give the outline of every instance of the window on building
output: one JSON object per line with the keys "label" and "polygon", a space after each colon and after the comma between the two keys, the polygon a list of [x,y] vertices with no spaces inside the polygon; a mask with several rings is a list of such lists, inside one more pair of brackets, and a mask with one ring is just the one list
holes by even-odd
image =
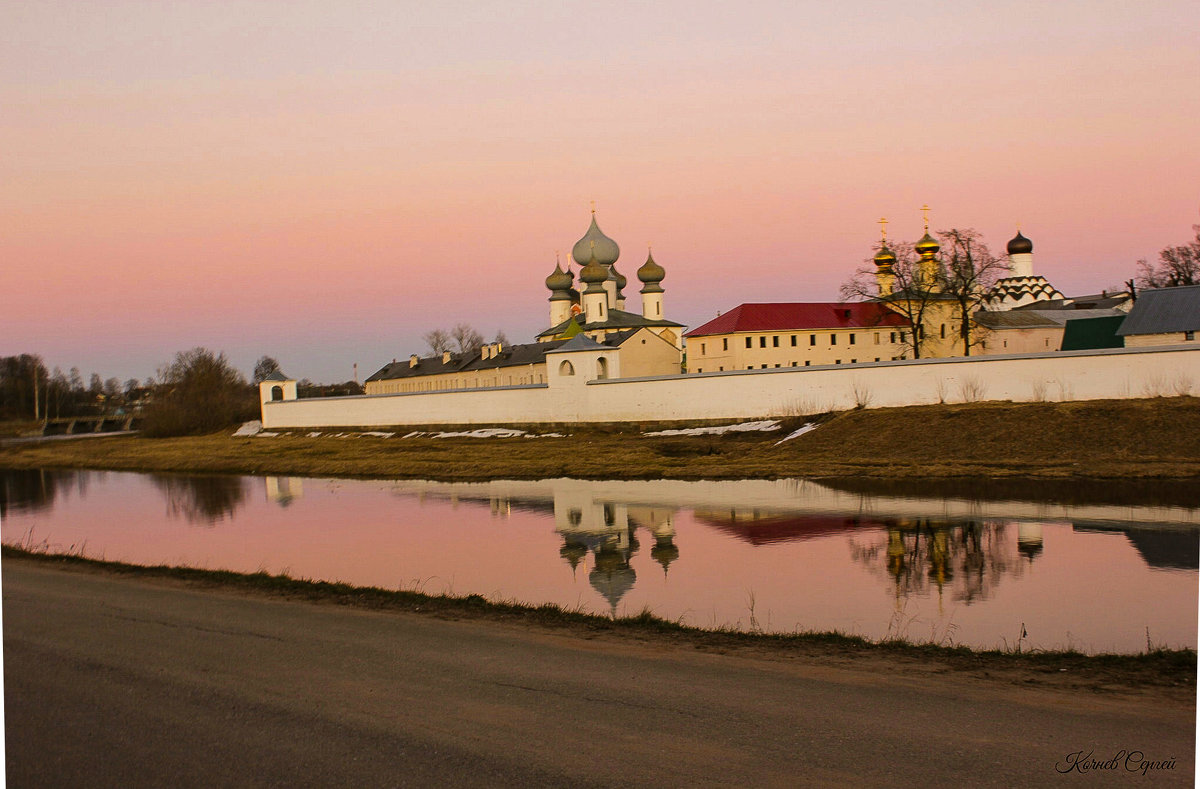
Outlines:
{"label": "window on building", "polygon": [[890,342],[894,344],[896,341],[896,332],[890,332]]}
{"label": "window on building", "polygon": [[836,333],[831,333],[830,338],[830,345],[832,346],[837,344],[837,337]]}
{"label": "window on building", "polygon": [[746,337],[745,340],[745,347],[748,348],[752,348],[752,338],[750,337]]}
{"label": "window on building", "polygon": [[881,344],[881,335],[879,332],[875,332],[874,335],[874,342],[876,345]]}
{"label": "window on building", "polygon": [[1049,347],[1050,344],[1049,339],[1050,338],[1045,338],[1045,347]]}
{"label": "window on building", "polygon": [[781,366],[781,364],[778,364],[778,363],[773,366],[776,368],[780,368]]}
{"label": "window on building", "polygon": [[766,346],[766,339],[768,339],[764,336],[760,336],[759,341],[759,347],[761,348],[765,348]]}
{"label": "window on building", "polygon": [[706,349],[706,344],[701,342],[700,347],[700,355],[705,355]]}
{"label": "window on building", "polygon": [[901,343],[907,342],[906,341],[906,332],[902,331],[900,332],[899,333],[899,339]]}
{"label": "window on building", "polygon": [[1195,341],[1195,331],[1184,331],[1184,341]]}
{"label": "window on building", "polygon": [[747,365],[747,370],[751,370],[754,369],[753,365]]}
{"label": "window on building", "polygon": [[723,350],[725,351],[729,351],[728,338],[723,338],[722,342],[723,344]]}
{"label": "window on building", "polygon": [[940,331],[940,335],[942,339],[945,339],[946,335],[946,326],[945,324],[941,324]]}
{"label": "window on building", "polygon": [[767,369],[768,365],[766,364],[762,364],[761,367],[761,369]]}
{"label": "window on building", "polygon": [[852,358],[850,361],[851,364],[855,364],[857,363],[857,359]]}
{"label": "window on building", "polygon": [[772,341],[773,347],[779,347],[780,345],[779,339],[780,340],[779,336],[773,336]]}
{"label": "window on building", "polygon": [[559,367],[559,374],[563,376],[571,376],[576,373],[572,364],[569,360],[564,360]]}
{"label": "window on building", "polygon": [[695,372],[698,373],[702,373],[703,371],[703,369],[701,368],[697,368]]}
{"label": "window on building", "polygon": [[811,361],[807,360],[804,362],[804,366],[809,366],[811,365]]}
{"label": "window on building", "polygon": [[718,369],[718,371],[722,371],[724,370],[723,366],[720,366]]}
{"label": "window on building", "polygon": [[276,385],[271,388],[271,401],[279,401],[283,400],[283,387]]}
{"label": "window on building", "polygon": [[851,345],[855,345],[856,343],[856,336],[854,333],[850,333],[849,336],[849,344]]}
{"label": "window on building", "polygon": [[797,335],[791,335],[791,346],[796,348],[797,344]]}
{"label": "window on building", "polygon": [[816,344],[816,335],[811,333],[810,338],[810,346],[815,346]]}
{"label": "window on building", "polygon": [[842,360],[840,359],[836,359],[835,362],[836,365],[840,365],[842,362]]}

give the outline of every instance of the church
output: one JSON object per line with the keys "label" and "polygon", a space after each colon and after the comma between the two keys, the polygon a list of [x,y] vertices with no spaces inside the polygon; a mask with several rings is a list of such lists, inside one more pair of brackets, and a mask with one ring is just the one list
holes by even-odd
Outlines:
{"label": "church", "polygon": [[[667,274],[651,253],[635,273],[642,284],[640,312],[628,311],[624,291],[629,281],[616,267],[620,252],[618,243],[601,232],[593,209],[589,228],[573,247],[565,268],[559,260],[545,282],[549,295],[549,327],[538,334],[534,343],[510,345],[491,343],[472,353],[445,352],[424,358],[414,354],[404,361],[394,361],[367,378],[364,388],[367,395],[443,391],[547,384],[550,355],[587,351],[596,361],[598,378],[633,378],[680,374],[682,362],[684,325],[665,318],[663,281]],[[574,374],[573,364],[566,356],[558,363],[560,375]],[[581,266],[578,272],[573,271],[572,261]]]}

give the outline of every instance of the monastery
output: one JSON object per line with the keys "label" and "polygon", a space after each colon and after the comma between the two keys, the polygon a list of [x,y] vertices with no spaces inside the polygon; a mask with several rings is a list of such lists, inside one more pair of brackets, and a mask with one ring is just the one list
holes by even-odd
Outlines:
{"label": "monastery", "polygon": [[[1007,272],[982,297],[970,317],[970,346],[963,345],[961,305],[935,286],[940,244],[928,231],[928,216],[911,265],[899,263],[884,234],[873,259],[875,290],[867,300],[850,302],[742,304],[685,334],[683,324],[668,318],[664,303],[666,270],[650,254],[635,273],[641,284],[639,310],[631,310],[625,296],[628,280],[618,269],[620,246],[601,231],[593,211],[589,228],[544,281],[549,294],[548,326],[529,344],[490,343],[471,353],[448,352],[388,363],[366,379],[364,396],[298,399],[295,380],[272,378],[259,387],[265,428],[356,427],[427,425],[510,425],[750,419],[817,413],[837,409],[990,399],[1021,401],[1135,397],[1200,391],[1200,287],[1145,291],[1135,305],[1127,293],[1068,298],[1033,268],[1033,242],[1019,232],[1007,245]],[[905,307],[921,298],[919,314]]]}
{"label": "monastery", "polygon": [[[665,270],[650,255],[636,273],[641,283],[641,313],[628,312],[624,291],[629,280],[615,268],[620,254],[619,245],[600,230],[593,210],[589,229],[574,245],[565,271],[559,262],[544,283],[550,291],[549,327],[538,334],[536,343],[504,346],[500,343],[487,344],[477,354],[444,352],[439,356],[421,358],[414,354],[405,362],[392,362],[366,379],[365,392],[369,395],[547,383],[547,364],[554,359],[564,375],[574,375],[572,360],[556,356],[578,350],[596,351],[597,379],[680,374],[683,344],[681,324],[665,319],[663,308]],[[571,260],[586,261],[576,276],[571,269]]]}

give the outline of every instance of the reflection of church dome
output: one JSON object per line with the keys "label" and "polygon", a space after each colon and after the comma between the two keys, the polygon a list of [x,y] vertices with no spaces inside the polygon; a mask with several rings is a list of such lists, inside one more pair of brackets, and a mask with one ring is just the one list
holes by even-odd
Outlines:
{"label": "reflection of church dome", "polygon": [[680,554],[678,547],[673,544],[672,538],[668,536],[657,541],[650,553],[651,557],[662,566],[665,575],[670,564],[676,560]]}
{"label": "reflection of church dome", "polygon": [[569,541],[564,544],[560,550],[560,556],[566,560],[570,565],[573,571],[579,564],[586,555],[588,551],[586,545],[575,541]]}
{"label": "reflection of church dome", "polygon": [[608,601],[614,615],[620,601],[632,588],[636,581],[636,573],[621,554],[612,550],[603,550],[595,555],[595,564],[589,575],[590,584]]}
{"label": "reflection of church dome", "polygon": [[573,259],[578,262],[591,260],[593,249],[597,263],[603,266],[609,266],[616,262],[619,256],[619,248],[617,243],[603,233],[598,226],[593,212],[589,229],[582,238],[577,241],[572,250]]}
{"label": "reflection of church dome", "polygon": [[1018,231],[1017,235],[1007,243],[1007,251],[1009,255],[1020,254],[1025,254],[1032,253],[1032,244],[1031,240],[1025,237]]}

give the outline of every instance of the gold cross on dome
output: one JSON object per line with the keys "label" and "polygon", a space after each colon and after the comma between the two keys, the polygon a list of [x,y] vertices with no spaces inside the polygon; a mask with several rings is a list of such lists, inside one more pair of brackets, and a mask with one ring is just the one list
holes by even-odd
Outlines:
{"label": "gold cross on dome", "polygon": [[881,227],[881,239],[886,243],[886,225],[888,224],[888,220],[885,218],[881,218],[878,222]]}
{"label": "gold cross on dome", "polygon": [[924,221],[924,225],[926,233],[928,232],[929,222],[928,214],[929,214],[930,207],[926,204],[922,206],[921,210],[923,213]]}
{"label": "gold cross on dome", "polygon": [[591,212],[594,216],[595,212],[595,201],[591,199],[590,204],[591,208]]}

